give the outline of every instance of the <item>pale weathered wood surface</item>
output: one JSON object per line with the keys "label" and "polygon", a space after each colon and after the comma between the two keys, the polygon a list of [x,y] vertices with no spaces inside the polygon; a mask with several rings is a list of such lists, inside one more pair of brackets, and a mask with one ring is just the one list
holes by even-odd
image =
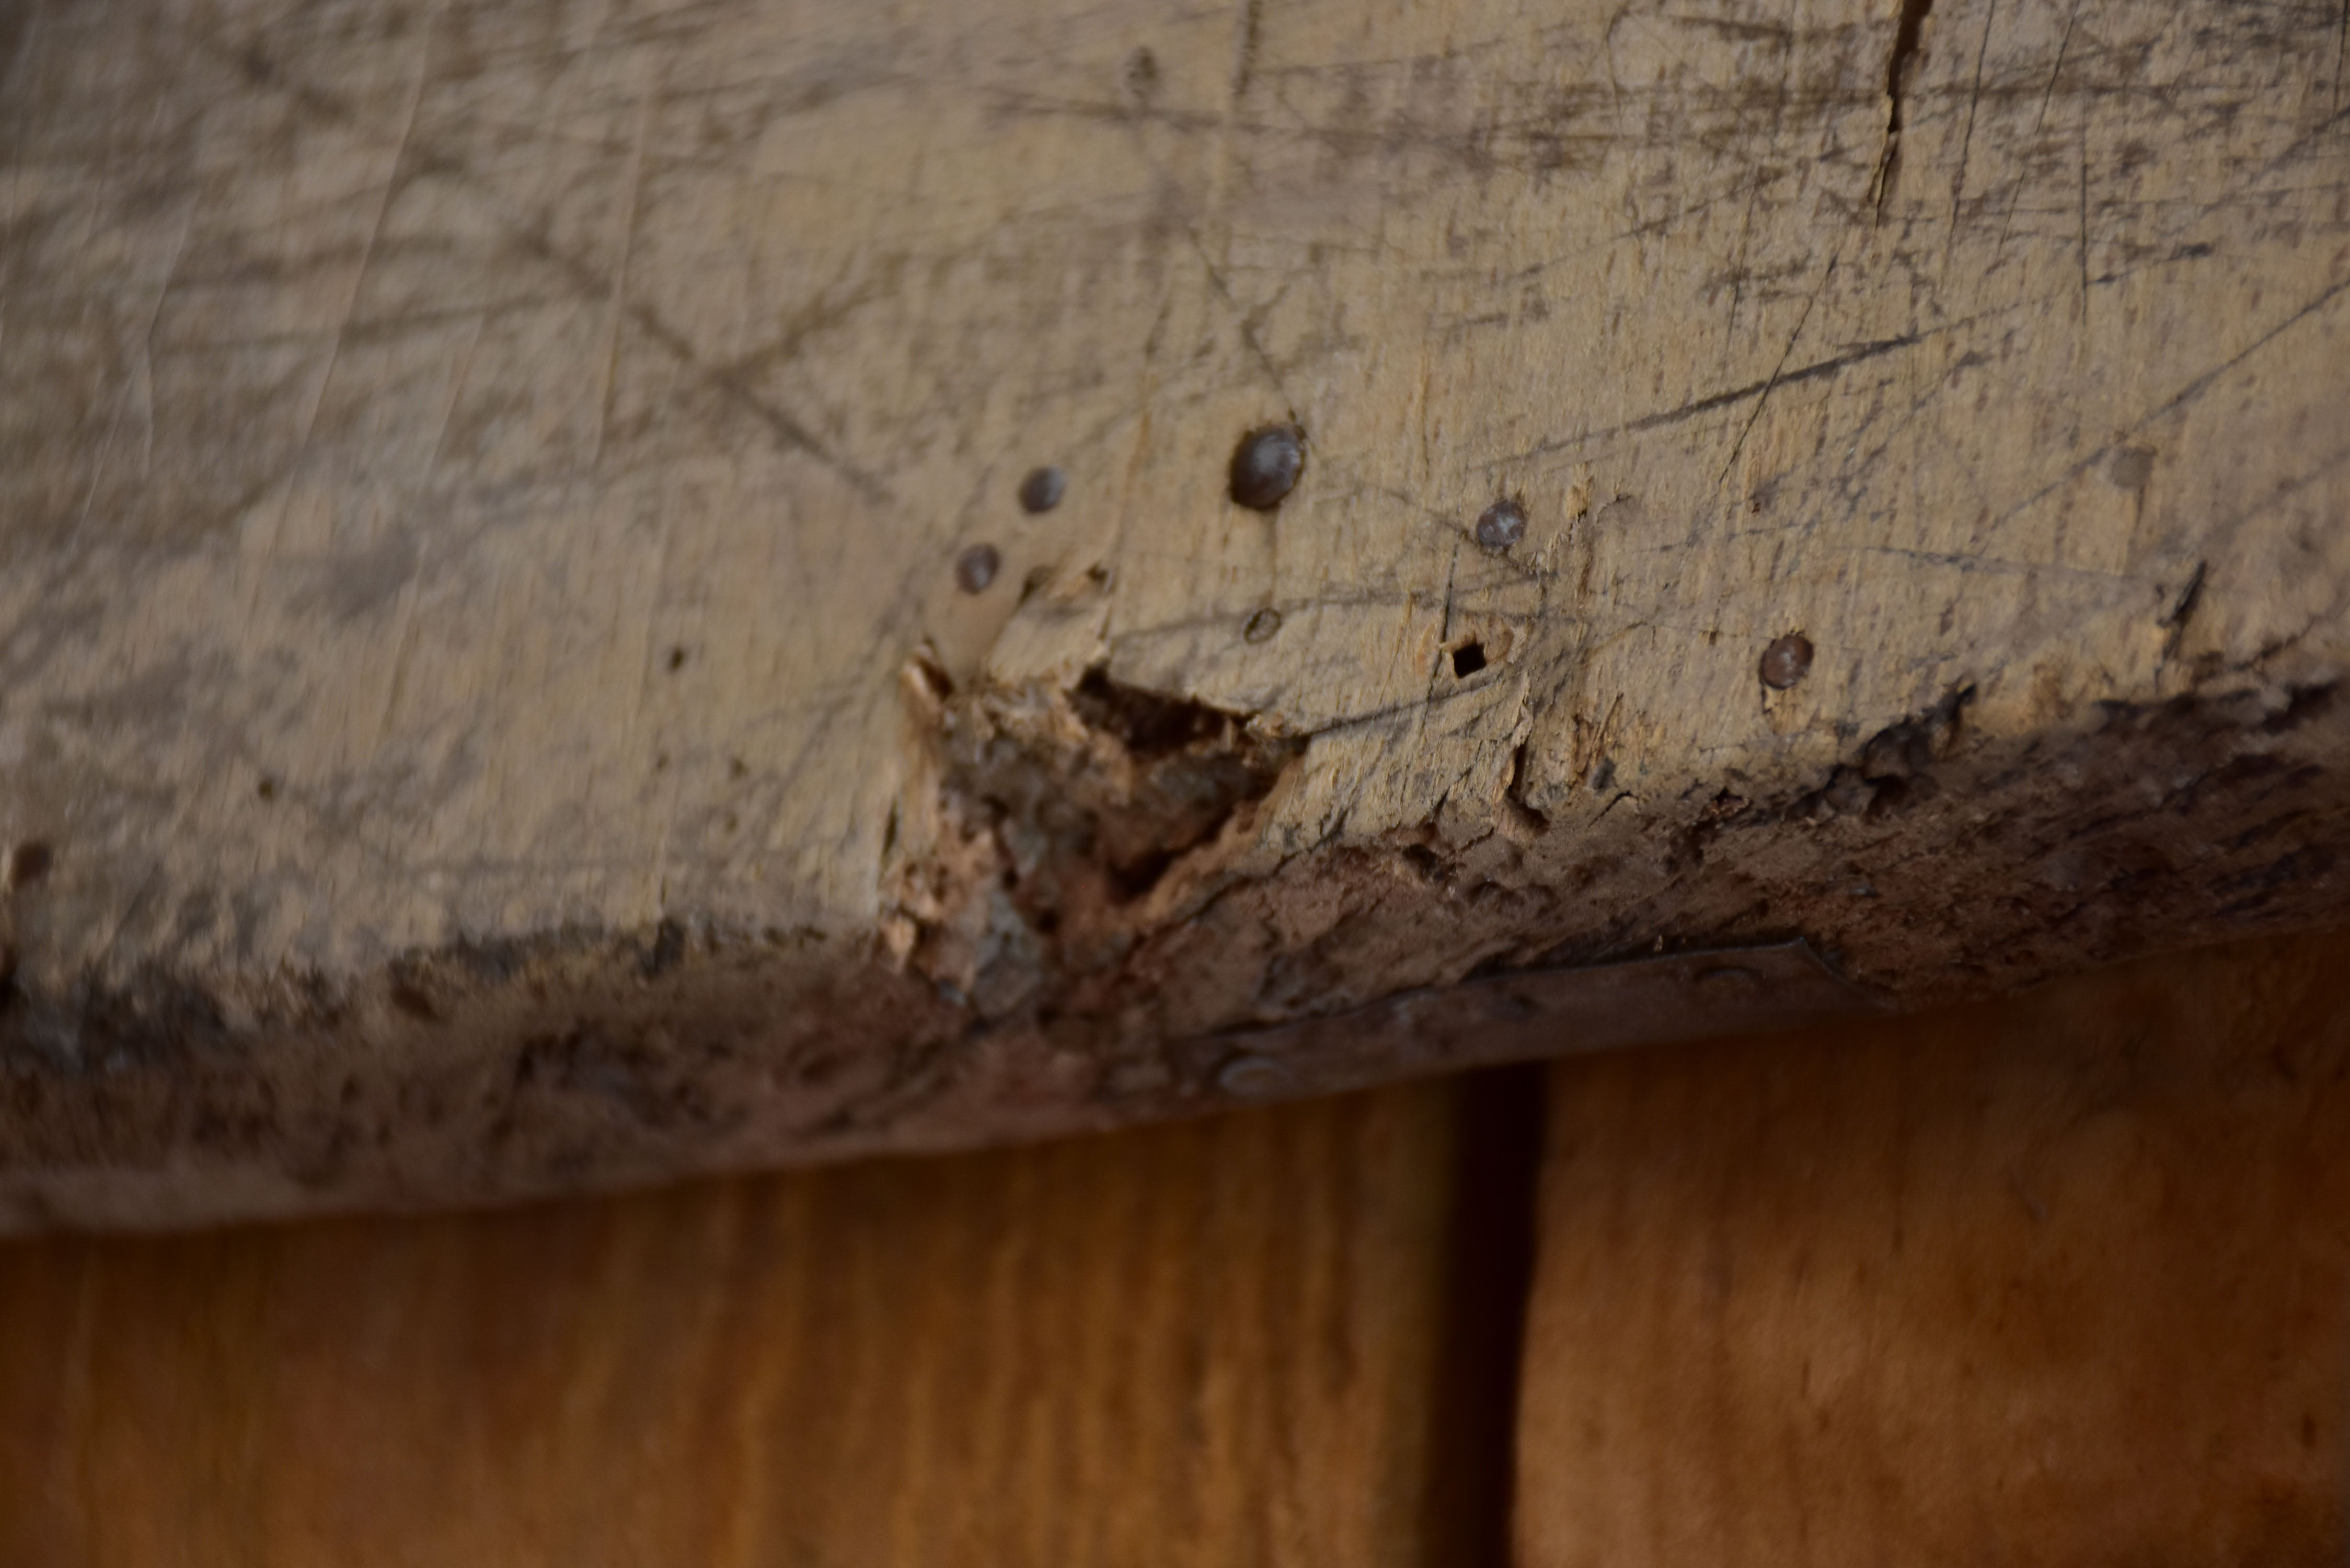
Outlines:
{"label": "pale weathered wood surface", "polygon": [[[11,850],[0,1190],[11,1222],[159,1220],[333,1203],[438,1200],[1101,1123],[1211,1094],[1167,1048],[1476,971],[1803,935],[1872,993],[1918,1002],[2338,909],[2350,544],[2350,99],[2338,6],[2154,0],[1246,1],[1232,6],[783,0],[34,0],[0,9],[0,831]],[[1226,463],[1244,431],[1295,421],[1305,473],[1274,514],[1231,503]],[[1757,678],[1766,646],[1800,633],[1814,654],[1784,691]],[[1482,549],[1473,521],[1498,498],[1523,505],[1523,541]],[[1064,469],[1056,509],[1022,511],[1023,473]],[[955,564],[985,544],[1001,569],[972,594]]]}
{"label": "pale weathered wood surface", "polygon": [[0,1562],[9,1568],[634,1565],[1279,1564],[1452,1564],[1498,1560],[1509,1409],[1507,1380],[1471,1389],[1450,1345],[1486,1326],[1465,1321],[1456,1234],[1459,1093],[1440,1085],[1029,1151],[730,1182],[483,1217],[348,1221],[172,1239],[58,1239],[0,1248]]}
{"label": "pale weathered wood surface", "polygon": [[1561,1064],[1554,1073],[1517,1467],[1520,1568],[1737,1563],[1760,1568],[1876,1564],[2336,1564],[2350,1541],[2350,935],[2241,945],[1908,1021]]}

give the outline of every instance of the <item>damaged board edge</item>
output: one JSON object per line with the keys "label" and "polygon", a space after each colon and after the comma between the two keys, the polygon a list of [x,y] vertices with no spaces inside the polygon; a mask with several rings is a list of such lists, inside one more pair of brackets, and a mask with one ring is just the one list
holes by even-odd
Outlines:
{"label": "damaged board edge", "polygon": [[[691,1002],[650,983],[607,994],[596,1023],[531,1034],[504,1053],[479,1049],[484,1018],[451,1030],[428,981],[411,975],[401,1013],[443,1026],[439,1045],[411,1034],[390,1064],[345,1061],[284,1033],[250,1057],[228,1046],[208,1005],[185,992],[116,996],[83,1041],[111,1054],[78,1069],[32,1069],[16,1034],[5,1080],[11,1109],[67,1108],[50,1126],[80,1133],[79,1148],[57,1141],[0,1173],[0,1234],[78,1228],[148,1230],[365,1208],[417,1209],[635,1187],[692,1174],[1020,1140],[1349,1090],[1481,1065],[1675,1042],[1884,1011],[1887,1005],[1844,981],[1801,941],[1499,975],[1397,995],[1340,1013],[1167,1044],[1154,1082],[1108,1095],[1069,1054],[1036,1050],[1033,1033],[938,1027],[910,1041],[760,1043],[756,1013],[781,998],[773,967],[703,950],[670,927],[638,943],[605,944],[608,958],[634,950],[642,981],[660,980],[660,958],[686,970]],[[504,956],[507,977],[577,965],[581,954],[540,943],[536,954]],[[107,1149],[86,1136],[108,1126],[137,1134]],[[871,974],[876,999],[920,1007]]]}
{"label": "damaged board edge", "polygon": [[630,933],[575,930],[413,953],[369,976],[205,980],[151,969],[63,986],[12,973],[0,1011],[0,1227],[165,1227],[303,1211],[499,1202],[729,1170],[1040,1138],[1259,1099],[1322,1093],[1484,1062],[1777,1026],[1870,1004],[1911,1009],[2012,990],[2093,964],[2340,919],[2334,864],[2350,842],[2350,800],[2336,760],[2350,748],[2350,711],[2330,685],[2267,687],[2096,710],[2069,730],[1988,736],[1966,725],[1963,685],[1917,718],[1864,738],[1822,779],[1714,778],[1583,821],[1520,808],[1461,837],[1424,830],[1329,841],[1270,863],[1248,859],[1259,812],[1278,800],[1293,747],[1228,715],[1082,681],[1038,707],[972,713],[962,767],[934,796],[960,816],[956,888],[984,891],[894,947],[886,934],[743,929],[685,915]]}

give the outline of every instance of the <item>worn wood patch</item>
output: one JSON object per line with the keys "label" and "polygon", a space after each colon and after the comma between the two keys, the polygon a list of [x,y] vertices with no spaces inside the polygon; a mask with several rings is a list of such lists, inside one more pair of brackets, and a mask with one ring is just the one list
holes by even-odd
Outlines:
{"label": "worn wood patch", "polygon": [[[1104,1123],[1149,1110],[1181,1042],[1310,1018],[1475,975],[1802,937],[1874,996],[1914,1004],[2338,909],[2350,464],[2350,106],[2338,6],[2115,0],[1290,3],[1211,7],[565,0],[44,0],[0,29],[0,832],[11,846],[0,1184],[18,1220],[137,1219],[503,1193]],[[1278,462],[1234,479],[1246,438],[1292,431],[1295,484]]]}

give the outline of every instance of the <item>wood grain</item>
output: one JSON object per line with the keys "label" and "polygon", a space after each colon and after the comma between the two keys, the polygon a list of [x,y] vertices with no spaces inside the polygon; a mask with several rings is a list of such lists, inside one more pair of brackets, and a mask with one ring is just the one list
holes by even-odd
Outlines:
{"label": "wood grain", "polygon": [[[2098,961],[2340,915],[2350,651],[2350,129],[2337,7],[2168,0],[1301,0],[1174,10],[1141,0],[28,0],[0,35],[0,847],[7,848],[0,1224],[148,1223],[305,1208],[454,1200],[1111,1124],[1204,1096],[1174,1049],[1497,971],[1804,937],[1875,994],[1911,1005],[2004,989]],[[1271,514],[1233,504],[1228,465],[1246,431],[1302,429],[1304,476]],[[1481,545],[1474,520],[1500,501],[1523,507],[1523,539]],[[1062,469],[1059,505],[1023,510],[1024,474]],[[955,564],[983,545],[1001,569],[967,588]]]}
{"label": "wood grain", "polygon": [[2058,985],[2002,1004],[1673,1054],[1583,1060],[1555,1069],[1518,1458],[1521,1568],[1734,1563],[1766,1568],[1844,1564],[2338,1563],[2350,1542],[2350,936],[2241,947]]}
{"label": "wood grain", "polygon": [[[0,1249],[0,1561],[15,1568],[304,1564],[551,1564],[1453,1563],[1499,1514],[1507,1390],[1445,1348],[1480,1272],[1455,1252],[1454,1204],[1486,1179],[1458,1162],[1461,1092],[1448,1085],[999,1156],[873,1166],[464,1218],[314,1224],[162,1240],[56,1240]],[[1486,1376],[1488,1436],[1461,1426],[1463,1377]]]}

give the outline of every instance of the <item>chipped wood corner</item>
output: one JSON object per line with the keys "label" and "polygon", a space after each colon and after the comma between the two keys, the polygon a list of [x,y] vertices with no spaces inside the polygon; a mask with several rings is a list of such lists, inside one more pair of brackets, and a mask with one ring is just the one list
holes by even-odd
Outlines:
{"label": "chipped wood corner", "polygon": [[0,486],[7,680],[0,709],[9,992],[0,1018],[0,1216],[8,1224],[172,1224],[309,1209],[497,1199],[712,1169],[1024,1137],[1482,1061],[1967,998],[2122,957],[2339,918],[2349,832],[2350,137],[2334,17],[2282,12],[2261,29],[2158,0],[1825,0],[1794,16],[1743,3],[1244,6],[1233,14],[999,0],[949,12],[718,3],[660,22],[548,0],[170,7],[74,0],[0,18]]}

